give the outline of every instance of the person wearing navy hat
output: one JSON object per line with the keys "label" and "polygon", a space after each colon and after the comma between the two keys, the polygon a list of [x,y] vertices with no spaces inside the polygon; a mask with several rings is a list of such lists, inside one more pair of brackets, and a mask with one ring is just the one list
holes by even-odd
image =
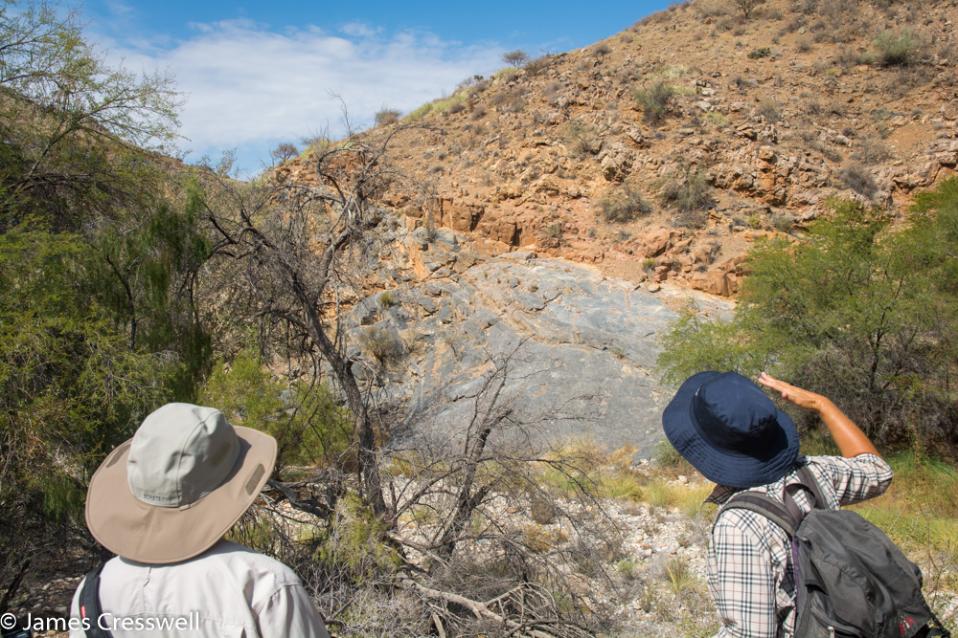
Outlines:
{"label": "person wearing navy hat", "polygon": [[[777,406],[758,385],[739,373],[707,371],[693,375],[682,384],[662,415],[665,435],[682,457],[716,486],[708,500],[722,506],[737,492],[752,491],[808,513],[813,507],[833,509],[880,495],[892,481],[892,471],[860,428],[828,398],[763,374],[757,381],[796,406],[817,412],[843,456],[800,456],[798,431],[791,417]],[[756,512],[738,508],[722,508],[717,514],[709,544],[707,565],[709,586],[722,624],[715,638],[772,638],[793,636],[795,621],[795,595],[792,577],[790,541],[784,530]],[[802,483],[799,473],[813,476],[822,503],[806,489],[785,489]]]}

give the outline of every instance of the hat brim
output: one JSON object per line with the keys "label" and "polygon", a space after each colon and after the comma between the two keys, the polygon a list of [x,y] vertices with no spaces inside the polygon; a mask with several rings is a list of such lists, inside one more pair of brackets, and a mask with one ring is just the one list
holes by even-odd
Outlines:
{"label": "hat brim", "polygon": [[793,468],[799,454],[799,438],[797,429],[791,418],[781,410],[777,411],[777,429],[768,439],[768,445],[756,454],[747,454],[717,447],[704,438],[693,420],[692,409],[692,398],[700,386],[722,373],[709,371],[696,374],[686,380],[663,412],[663,427],[668,440],[685,459],[709,480],[719,484],[737,488],[748,488],[775,482]]}
{"label": "hat brim", "polygon": [[255,500],[271,475],[275,464],[277,449],[276,440],[267,434],[249,428],[233,426],[240,441],[241,452],[236,464],[224,483],[194,503],[181,507],[161,507],[148,504],[136,498],[129,488],[127,477],[127,459],[132,439],[121,445],[108,456],[93,475],[89,486],[85,510],[87,526],[96,540],[116,554],[130,560],[150,564],[166,564],[184,561],[199,555],[218,542]]}

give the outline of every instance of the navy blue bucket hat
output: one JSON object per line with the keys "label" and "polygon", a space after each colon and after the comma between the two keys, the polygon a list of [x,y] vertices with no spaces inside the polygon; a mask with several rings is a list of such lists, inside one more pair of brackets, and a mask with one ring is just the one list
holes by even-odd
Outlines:
{"label": "navy blue bucket hat", "polygon": [[795,465],[799,450],[798,432],[790,417],[779,409],[753,381],[737,373],[708,371],[695,374],[683,383],[663,413],[663,425],[667,438],[679,453],[709,480],[730,487],[745,488],[772,483],[788,473]]}

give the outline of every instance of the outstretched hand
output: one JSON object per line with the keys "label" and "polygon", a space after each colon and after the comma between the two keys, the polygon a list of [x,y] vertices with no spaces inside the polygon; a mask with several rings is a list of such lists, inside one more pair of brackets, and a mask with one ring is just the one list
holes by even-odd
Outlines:
{"label": "outstretched hand", "polygon": [[803,389],[780,380],[773,377],[762,371],[757,380],[759,383],[779,393],[782,398],[794,404],[807,409],[820,410],[824,402],[824,397],[819,394]]}
{"label": "outstretched hand", "polygon": [[879,455],[878,451],[859,427],[832,402],[824,396],[790,384],[762,372],[756,381],[780,394],[782,398],[803,408],[816,410],[826,426],[843,456],[851,458],[863,453]]}

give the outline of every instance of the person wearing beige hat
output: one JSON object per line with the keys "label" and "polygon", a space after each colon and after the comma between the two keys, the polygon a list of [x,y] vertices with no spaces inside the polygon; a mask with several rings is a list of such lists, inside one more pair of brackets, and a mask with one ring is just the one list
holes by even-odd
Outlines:
{"label": "person wearing beige hat", "polygon": [[324,624],[298,577],[282,563],[222,538],[252,504],[273,472],[277,451],[276,440],[263,432],[229,424],[218,409],[182,403],[170,403],[149,414],[132,438],[110,453],[91,478],[86,504],[86,523],[94,538],[117,556],[86,576],[76,591],[71,609],[70,638],[114,636],[207,636],[220,638],[329,637]]}

